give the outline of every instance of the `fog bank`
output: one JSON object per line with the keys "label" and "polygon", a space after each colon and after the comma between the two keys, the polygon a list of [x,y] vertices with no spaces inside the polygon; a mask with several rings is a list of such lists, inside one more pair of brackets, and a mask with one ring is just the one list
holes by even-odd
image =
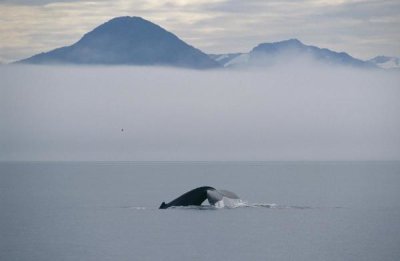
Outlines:
{"label": "fog bank", "polygon": [[235,71],[198,71],[144,67],[90,67],[0,66],[0,160],[201,160],[400,160],[400,74],[393,73],[334,68],[323,68],[309,64],[305,66],[284,67],[279,66],[261,70]]}

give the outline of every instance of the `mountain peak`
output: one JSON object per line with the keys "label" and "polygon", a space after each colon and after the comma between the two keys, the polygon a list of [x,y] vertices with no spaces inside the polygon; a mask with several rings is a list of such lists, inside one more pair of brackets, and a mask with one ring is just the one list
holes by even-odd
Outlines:
{"label": "mountain peak", "polygon": [[305,46],[302,42],[297,39],[289,39],[281,41],[277,42],[267,43],[262,43],[257,46],[253,48],[252,52],[278,52],[281,50],[290,48],[295,49],[300,49],[305,47]]}
{"label": "mountain peak", "polygon": [[77,42],[70,46],[59,48],[49,52],[36,55],[21,61],[23,63],[46,64],[50,63],[75,64],[109,64],[142,65],[157,65],[196,68],[207,68],[218,67],[219,65],[205,54],[199,50],[187,44],[176,36],[157,25],[140,17],[132,17],[126,16],[114,18],[97,27],[93,30],[87,33]]}
{"label": "mountain peak", "polygon": [[376,65],[377,66],[384,69],[399,69],[400,67],[400,58],[396,57],[387,56],[379,55],[381,56],[376,56],[376,57],[369,60],[367,61],[369,62]]}
{"label": "mountain peak", "polygon": [[115,17],[108,21],[108,22],[119,21],[143,21],[150,22],[146,20],[141,17],[137,16],[121,16],[119,17]]}
{"label": "mountain peak", "polygon": [[82,44],[89,40],[91,45],[91,41],[93,40],[97,41],[101,40],[109,42],[109,41],[118,42],[130,41],[134,38],[139,39],[139,38],[150,40],[157,38],[168,37],[178,39],[176,36],[168,32],[157,25],[140,17],[133,17],[125,16],[123,17],[117,17],[110,20],[104,23],[97,27],[93,30],[84,35],[78,43]]}
{"label": "mountain peak", "polygon": [[293,38],[291,39],[285,40],[273,43],[274,44],[279,44],[294,45],[304,45],[301,41],[295,38]]}
{"label": "mountain peak", "polygon": [[140,17],[134,16],[123,16],[121,17],[116,17],[104,23],[96,28],[109,27],[123,27],[136,26],[134,25],[141,26],[147,26],[145,25],[158,27],[161,28],[159,26],[151,22]]}
{"label": "mountain peak", "polygon": [[235,56],[223,55],[211,56],[215,59],[219,59],[222,66],[227,67],[241,67],[245,66],[262,67],[268,66],[279,63],[289,63],[298,61],[301,59],[306,59],[306,61],[313,61],[324,64],[337,65],[351,66],[365,68],[377,68],[372,63],[363,61],[355,58],[344,52],[336,52],[328,49],[304,44],[298,39],[293,38],[291,39],[268,43],[262,43],[253,48],[249,53],[245,53]]}

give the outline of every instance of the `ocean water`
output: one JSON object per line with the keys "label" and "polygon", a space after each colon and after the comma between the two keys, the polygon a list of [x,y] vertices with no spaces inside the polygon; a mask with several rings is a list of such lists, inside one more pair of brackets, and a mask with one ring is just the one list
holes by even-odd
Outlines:
{"label": "ocean water", "polygon": [[[400,162],[50,162],[2,162],[0,168],[0,260],[97,260],[323,260],[400,260]],[[163,200],[168,202],[188,190],[203,185],[230,190],[238,194],[247,204],[236,208],[179,208],[163,210],[157,209]]]}

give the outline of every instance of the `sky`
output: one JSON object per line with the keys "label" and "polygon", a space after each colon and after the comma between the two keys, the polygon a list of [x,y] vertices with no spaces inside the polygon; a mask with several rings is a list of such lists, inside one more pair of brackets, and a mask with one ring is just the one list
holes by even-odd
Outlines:
{"label": "sky", "polygon": [[277,65],[266,70],[212,70],[202,71],[154,67],[18,66],[0,66],[0,161],[29,160],[47,161],[118,160],[126,161],[145,160],[199,161],[206,160],[314,160],[330,161],[339,160],[400,160],[400,93],[398,73],[323,66],[307,62],[301,64]]}
{"label": "sky", "polygon": [[11,62],[59,47],[72,44],[78,40],[87,32],[114,17],[123,16],[140,16],[155,23],[172,32],[185,41],[207,53],[247,52],[260,43],[279,41],[296,37],[306,44],[347,52],[356,58],[367,59],[380,55],[400,56],[400,1],[396,0],[273,0],[269,1],[259,0],[242,1],[238,0],[171,0],[167,1],[153,0],[143,1],[109,0],[0,0],[0,63]]}

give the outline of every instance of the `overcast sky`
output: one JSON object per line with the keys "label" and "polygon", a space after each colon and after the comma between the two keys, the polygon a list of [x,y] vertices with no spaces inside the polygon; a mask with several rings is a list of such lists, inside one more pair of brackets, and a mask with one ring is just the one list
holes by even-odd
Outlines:
{"label": "overcast sky", "polygon": [[172,0],[168,1],[152,0],[148,1],[108,0],[0,0],[0,62],[9,62],[30,56],[34,54],[74,43],[85,33],[114,17],[121,16],[140,16],[162,26],[190,44],[208,53],[245,52],[262,42],[270,42],[293,38],[298,38],[305,43],[340,51],[345,51],[358,58],[367,59],[382,54],[400,56],[400,0],[369,0],[365,1],[349,0],[273,0],[269,1],[259,0],[244,1],[238,0]]}

